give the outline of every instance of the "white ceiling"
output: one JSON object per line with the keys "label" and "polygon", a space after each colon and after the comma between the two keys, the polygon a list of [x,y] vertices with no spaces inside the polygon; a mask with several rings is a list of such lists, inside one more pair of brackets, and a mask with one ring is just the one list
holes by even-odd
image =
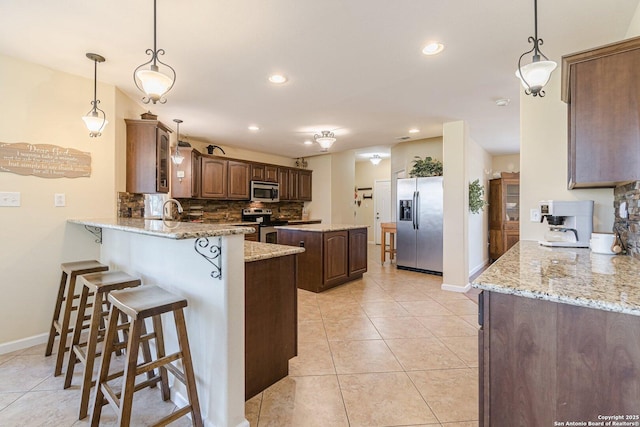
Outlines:
{"label": "white ceiling", "polygon": [[[175,68],[178,77],[166,104],[148,107],[164,122],[173,126],[172,118],[182,118],[181,132],[193,138],[293,157],[319,154],[319,145],[302,145],[315,131],[335,129],[338,139],[331,151],[391,146],[413,126],[422,130],[411,139],[440,136],[444,121],[467,120],[472,138],[492,154],[519,152],[519,83],[514,74],[519,55],[530,48],[526,38],[533,34],[533,0],[158,0],[158,47],[167,51],[163,60]],[[2,0],[0,4],[0,53],[34,62],[62,71],[92,78],[93,68],[84,53],[95,52],[107,57],[98,70],[98,80],[116,85],[136,100],[142,98],[132,82],[133,69],[148,59],[145,50],[152,47],[153,0]],[[639,0],[544,0],[539,3],[539,36],[544,39],[543,53],[557,62],[565,54],[623,38]],[[444,53],[429,58],[420,51],[429,39],[445,43]],[[277,88],[266,80],[274,72],[285,74],[290,80]],[[495,100],[508,97],[512,101],[508,107],[496,107]],[[261,127],[259,133],[246,130],[251,123]]]}

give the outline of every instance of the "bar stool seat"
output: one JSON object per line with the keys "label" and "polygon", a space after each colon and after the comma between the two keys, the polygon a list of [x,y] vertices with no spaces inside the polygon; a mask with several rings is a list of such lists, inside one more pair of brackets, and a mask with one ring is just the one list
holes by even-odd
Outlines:
{"label": "bar stool seat", "polygon": [[[75,366],[78,361],[84,365],[81,389],[81,397],[79,415],[79,419],[84,419],[87,415],[91,387],[95,384],[93,380],[93,371],[95,358],[101,354],[97,350],[97,344],[103,340],[105,331],[104,326],[106,317],[109,312],[104,310],[103,306],[110,307],[107,298],[111,291],[134,287],[141,285],[141,280],[122,271],[110,271],[87,274],[80,276],[80,281],[83,286],[78,307],[78,314],[74,330],[71,348],[68,359],[64,386],[65,390],[71,386]],[[89,333],[86,340],[82,340],[82,319],[91,305]],[[143,341],[143,355],[146,361],[151,360],[150,351],[148,341]],[[94,295],[93,304],[88,303],[90,294]],[[121,330],[129,326],[122,324],[117,327]],[[126,318],[123,314],[122,322],[126,323]]]}
{"label": "bar stool seat", "polygon": [[[395,222],[389,222],[385,223],[381,223],[381,264],[384,265],[386,258],[386,253],[390,253],[390,262],[392,262],[395,257],[396,253],[395,244],[395,235],[397,231],[397,227]],[[389,249],[386,248],[386,235],[388,232],[390,234],[389,245]]]}
{"label": "bar stool seat", "polygon": [[67,343],[68,334],[74,330],[70,327],[71,319],[71,313],[78,309],[73,304],[74,299],[78,299],[80,295],[75,292],[77,276],[85,274],[110,270],[109,267],[95,260],[84,260],[60,264],[62,272],[47,344],[45,352],[45,356],[49,356],[52,354],[55,338],[60,336],[57,352],[54,376],[59,376],[62,372],[62,368],[65,352],[68,350]]}
{"label": "bar stool seat", "polygon": [[[134,288],[114,291],[109,294],[108,299],[111,305],[105,340],[104,348],[91,419],[91,426],[98,427],[103,404],[110,404],[118,415],[118,425],[129,426],[130,422],[134,392],[160,382],[162,397],[166,402],[170,396],[169,392],[167,370],[186,386],[188,401],[188,405],[175,411],[168,416],[158,421],[154,426],[164,426],[191,412],[193,425],[202,426],[202,421],[183,310],[188,305],[185,299],[156,286],[143,286]],[[114,341],[119,314],[124,313],[130,318],[124,375],[121,392],[116,394],[108,383],[114,377],[108,375],[110,359],[115,348]],[[145,319],[152,317],[153,332],[145,334],[156,341],[157,360],[137,364],[139,343],[144,336],[142,329]],[[163,332],[161,314],[173,312],[178,339],[179,351],[169,355],[165,355],[164,337]],[[155,376],[139,384],[135,384],[136,376],[150,371],[159,368],[159,376]],[[182,359],[182,372],[170,362]]]}

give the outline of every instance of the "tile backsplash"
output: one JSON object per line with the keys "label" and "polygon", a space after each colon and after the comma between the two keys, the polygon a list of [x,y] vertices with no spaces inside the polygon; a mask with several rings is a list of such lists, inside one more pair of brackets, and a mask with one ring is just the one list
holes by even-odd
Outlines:
{"label": "tile backsplash", "polygon": [[[620,234],[623,242],[627,249],[627,254],[640,258],[640,180],[623,185],[617,186],[614,190],[615,228]],[[625,205],[622,204],[626,202],[627,219],[620,215],[620,207]]]}

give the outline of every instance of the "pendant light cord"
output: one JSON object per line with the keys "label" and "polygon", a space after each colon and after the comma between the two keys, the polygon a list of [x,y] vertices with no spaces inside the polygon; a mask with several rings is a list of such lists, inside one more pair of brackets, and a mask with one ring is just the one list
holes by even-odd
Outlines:
{"label": "pendant light cord", "polygon": [[157,9],[156,5],[158,1],[154,0],[154,46],[153,51],[154,49],[154,54],[153,61],[155,66],[156,64],[157,42]]}
{"label": "pendant light cord", "polygon": [[97,104],[97,60],[94,59],[94,94],[93,107],[93,111],[96,112]]}

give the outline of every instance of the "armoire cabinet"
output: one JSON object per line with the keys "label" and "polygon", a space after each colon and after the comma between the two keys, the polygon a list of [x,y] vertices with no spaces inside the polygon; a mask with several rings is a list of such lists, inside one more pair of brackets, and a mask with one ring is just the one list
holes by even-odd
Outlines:
{"label": "armoire cabinet", "polygon": [[490,180],[489,193],[489,257],[491,261],[494,261],[502,255],[516,243],[519,241],[519,173],[502,173],[501,178],[494,179]]}

